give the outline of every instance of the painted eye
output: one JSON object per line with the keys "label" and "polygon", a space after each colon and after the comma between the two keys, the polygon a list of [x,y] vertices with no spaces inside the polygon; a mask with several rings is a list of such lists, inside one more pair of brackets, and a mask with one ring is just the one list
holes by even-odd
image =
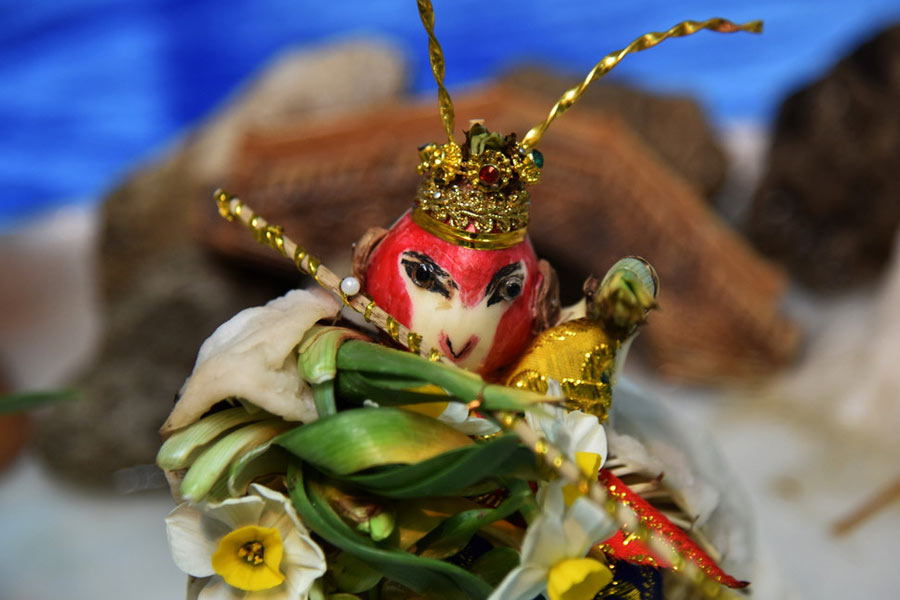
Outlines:
{"label": "painted eye", "polygon": [[417,286],[427,291],[439,294],[446,298],[450,298],[450,288],[455,288],[456,286],[449,274],[439,266],[428,255],[412,251],[408,251],[403,254],[401,264],[409,280]]}
{"label": "painted eye", "polygon": [[520,278],[514,277],[504,282],[500,287],[500,293],[504,300],[512,301],[522,293],[522,282]]}
{"label": "painted eye", "polygon": [[498,271],[488,286],[486,294],[488,297],[488,301],[487,305],[490,306],[504,301],[511,302],[521,295],[524,287],[524,278],[519,265],[515,263],[502,268]]}
{"label": "painted eye", "polygon": [[434,275],[433,271],[428,264],[420,263],[412,269],[411,278],[413,282],[420,287],[429,289],[434,279]]}

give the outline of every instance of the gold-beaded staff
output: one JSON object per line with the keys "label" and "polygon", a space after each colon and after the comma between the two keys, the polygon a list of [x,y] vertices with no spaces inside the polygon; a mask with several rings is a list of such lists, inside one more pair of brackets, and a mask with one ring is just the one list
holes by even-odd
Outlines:
{"label": "gold-beaded staff", "polygon": [[230,221],[238,220],[250,230],[258,242],[271,247],[293,262],[302,273],[311,275],[320,286],[342,298],[345,304],[363,316],[366,321],[374,324],[382,331],[386,332],[392,340],[409,350],[433,361],[442,361],[443,354],[435,348],[426,349],[421,346],[422,337],[400,323],[392,316],[380,307],[367,295],[361,292],[359,281],[352,277],[342,278],[326,267],[315,257],[311,255],[301,246],[284,235],[283,228],[269,223],[240,200],[220,188],[213,193],[221,216]]}

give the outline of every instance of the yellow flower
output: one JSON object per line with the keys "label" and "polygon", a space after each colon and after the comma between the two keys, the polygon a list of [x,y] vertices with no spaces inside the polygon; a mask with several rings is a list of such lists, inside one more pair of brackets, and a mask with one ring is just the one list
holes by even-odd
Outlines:
{"label": "yellow flower", "polygon": [[283,541],[277,529],[248,525],[230,532],[219,541],[218,548],[211,558],[211,563],[216,573],[222,576],[227,584],[246,591],[257,591],[272,588],[282,583],[285,577],[279,570],[283,552]]}
{"label": "yellow flower", "polygon": [[170,550],[176,564],[182,571],[201,579],[190,587],[191,596],[207,600],[291,600],[306,599],[313,582],[324,573],[326,567],[324,553],[312,539],[286,497],[266,487],[254,484],[247,496],[197,508],[186,503],[177,507],[166,519]]}
{"label": "yellow flower", "polygon": [[591,558],[565,559],[551,568],[548,575],[547,589],[549,600],[592,600],[596,594],[610,583],[613,577],[608,567],[599,561]]}

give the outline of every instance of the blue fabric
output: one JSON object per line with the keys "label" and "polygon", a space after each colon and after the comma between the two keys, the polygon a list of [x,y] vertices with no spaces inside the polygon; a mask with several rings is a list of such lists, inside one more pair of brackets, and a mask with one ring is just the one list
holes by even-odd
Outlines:
{"label": "blue fabric", "polygon": [[[159,0],[33,0],[0,2],[0,231],[61,203],[93,201],[138,161],[164,149],[174,136],[193,124],[260,65],[286,46],[310,46],[340,38],[375,35],[395,44],[412,61],[414,91],[433,93],[422,28],[412,0],[345,0],[313,3],[305,0],[191,1]],[[700,34],[627,59],[613,75],[656,90],[689,91],[698,97],[718,124],[737,120],[770,123],[781,98],[794,87],[821,74],[838,57],[860,41],[900,17],[900,0],[834,0],[714,2],[709,0],[543,1],[437,0],[437,32],[447,55],[447,81],[451,88],[485,79],[518,60],[538,60],[581,77],[601,55],[620,47],[644,31],[666,28],[683,19],[725,16],[737,20],[766,19],[764,36]]]}

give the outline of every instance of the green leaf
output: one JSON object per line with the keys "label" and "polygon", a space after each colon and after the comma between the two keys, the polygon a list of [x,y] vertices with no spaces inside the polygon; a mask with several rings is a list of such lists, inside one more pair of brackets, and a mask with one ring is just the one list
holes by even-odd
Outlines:
{"label": "green leaf", "polygon": [[340,552],[335,558],[328,561],[328,573],[333,579],[339,591],[355,594],[367,591],[375,586],[383,577],[380,572],[355,556],[347,552]]}
{"label": "green leaf", "polygon": [[22,412],[42,407],[47,405],[78,400],[81,398],[81,392],[73,389],[59,389],[61,390],[39,391],[19,392],[0,396],[0,414],[10,414]]}
{"label": "green leaf", "polygon": [[226,432],[246,423],[258,421],[272,416],[262,411],[252,415],[240,406],[215,413],[203,418],[171,435],[162,445],[157,455],[157,465],[163,469],[172,470],[187,468],[207,446],[211,442]]}
{"label": "green leaf", "polygon": [[383,406],[399,406],[413,404],[448,401],[454,398],[446,394],[425,393],[411,390],[430,383],[423,380],[400,376],[395,376],[355,371],[343,371],[338,376],[337,383],[338,392],[342,398],[359,400],[371,399]]}
{"label": "green leaf", "polygon": [[294,463],[288,471],[288,489],[293,502],[302,519],[313,531],[333,545],[357,557],[389,578],[431,598],[454,600],[486,598],[493,590],[483,580],[457,566],[437,560],[420,557],[396,549],[379,547],[370,539],[355,532],[335,514],[326,501],[316,496],[313,487],[306,486],[300,466]]}
{"label": "green leaf", "polygon": [[278,437],[274,442],[298,457],[333,474],[345,475],[379,465],[415,463],[454,448],[474,444],[468,436],[437,420],[409,411],[383,407],[346,410],[294,429]]}
{"label": "green leaf", "polygon": [[518,510],[525,500],[530,498],[532,494],[526,482],[513,480],[508,486],[510,490],[510,496],[494,509],[484,508],[465,511],[456,514],[443,521],[440,525],[430,532],[417,543],[418,554],[434,558],[446,558],[462,550],[482,527],[499,520],[505,519]]}
{"label": "green leaf", "polygon": [[230,433],[207,448],[193,463],[182,482],[181,489],[184,499],[194,502],[202,500],[218,481],[235,458],[267,442],[287,428],[297,425],[278,419],[272,419],[248,425]]}
{"label": "green leaf", "polygon": [[332,415],[337,413],[334,389],[334,381],[326,381],[321,383],[315,383],[311,385],[313,394],[313,398],[318,417],[323,417]]}
{"label": "green leaf", "polygon": [[346,328],[323,326],[314,326],[307,331],[298,347],[298,368],[303,379],[311,384],[315,384],[333,380],[337,372],[337,355],[339,347],[348,339],[365,339],[363,335],[358,332]]}
{"label": "green leaf", "polygon": [[228,492],[231,497],[239,497],[246,494],[250,484],[256,479],[272,474],[283,474],[286,470],[289,458],[289,454],[281,448],[271,446],[270,441],[244,454],[234,461],[229,468],[226,484]]}
{"label": "green leaf", "polygon": [[509,572],[519,565],[520,557],[517,551],[507,546],[499,546],[492,549],[474,561],[468,570],[474,574],[484,579],[494,587],[498,586]]}
{"label": "green leaf", "polygon": [[384,375],[412,379],[431,383],[445,390],[451,395],[464,402],[478,399],[485,410],[527,410],[554,399],[529,391],[487,383],[479,375],[455,366],[430,361],[418,355],[389,348],[372,343],[356,340],[348,340],[339,347],[337,354],[337,367],[342,371],[360,371],[369,374]]}
{"label": "green leaf", "polygon": [[519,473],[526,477],[532,475],[535,460],[531,452],[519,443],[515,435],[503,435],[488,442],[456,449],[412,465],[386,468],[374,473],[365,473],[342,478],[371,491],[391,498],[408,498],[457,494],[487,479],[510,476]]}

